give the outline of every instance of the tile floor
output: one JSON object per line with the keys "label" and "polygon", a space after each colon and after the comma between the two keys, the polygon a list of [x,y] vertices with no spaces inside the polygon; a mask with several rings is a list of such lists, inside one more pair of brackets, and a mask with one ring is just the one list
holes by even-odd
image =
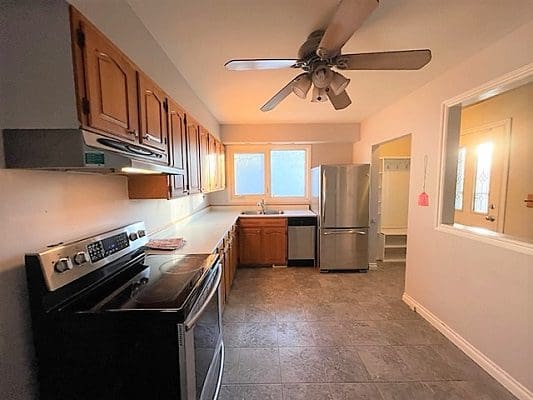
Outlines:
{"label": "tile floor", "polygon": [[408,400],[428,399],[456,400],[461,399],[506,400],[515,398],[469,359],[443,336],[404,304],[401,300],[404,278],[404,267],[392,266],[364,274],[348,273],[321,274],[311,268],[293,268],[281,269],[263,268],[238,270],[230,297],[224,312],[224,338],[226,346],[226,360],[222,387],[219,400]]}

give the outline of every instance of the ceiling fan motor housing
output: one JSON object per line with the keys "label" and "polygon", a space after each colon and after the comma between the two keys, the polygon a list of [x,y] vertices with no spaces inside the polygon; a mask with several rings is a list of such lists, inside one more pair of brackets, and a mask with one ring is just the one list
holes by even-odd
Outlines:
{"label": "ceiling fan motor housing", "polygon": [[310,34],[305,42],[300,46],[298,53],[298,58],[303,61],[308,61],[316,56],[316,51],[323,35],[324,35],[324,30],[316,30]]}

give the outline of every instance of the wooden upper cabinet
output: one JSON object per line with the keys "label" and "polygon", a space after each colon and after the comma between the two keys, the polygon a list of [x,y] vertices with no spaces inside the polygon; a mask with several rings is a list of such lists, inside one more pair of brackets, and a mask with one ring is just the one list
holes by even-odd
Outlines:
{"label": "wooden upper cabinet", "polygon": [[187,117],[187,145],[188,189],[190,194],[199,193],[201,189],[200,184],[200,154],[199,131],[199,124],[191,118]]}
{"label": "wooden upper cabinet", "polygon": [[76,41],[74,52],[75,69],[78,103],[82,125],[87,128],[92,128],[108,135],[115,136],[134,142],[138,142],[138,120],[136,70],[133,64],[108,40],[101,34],[82,16],[75,9],[71,8],[73,35]]}
{"label": "wooden upper cabinet", "polygon": [[167,113],[167,97],[164,91],[161,89],[143,73],[139,72],[138,77],[139,104],[140,120],[140,131],[141,143],[145,145],[162,151],[167,153],[168,147],[168,139],[169,135]]}
{"label": "wooden upper cabinet", "polygon": [[187,152],[187,134],[185,116],[183,109],[176,103],[169,99],[168,102],[168,128],[171,145],[171,163],[173,167],[177,169],[177,174],[171,176],[171,197],[179,197],[188,194]]}
{"label": "wooden upper cabinet", "polygon": [[209,133],[208,140],[208,151],[209,155],[208,159],[209,163],[208,167],[209,169],[209,191],[214,191],[218,189],[217,184],[217,171],[218,167],[217,162],[217,142],[215,138]]}
{"label": "wooden upper cabinet", "polygon": [[201,192],[209,192],[210,190],[209,160],[209,134],[204,128],[200,126],[199,134],[200,162],[201,184]]}
{"label": "wooden upper cabinet", "polygon": [[225,188],[225,147],[221,142],[217,142],[217,190],[221,190]]}

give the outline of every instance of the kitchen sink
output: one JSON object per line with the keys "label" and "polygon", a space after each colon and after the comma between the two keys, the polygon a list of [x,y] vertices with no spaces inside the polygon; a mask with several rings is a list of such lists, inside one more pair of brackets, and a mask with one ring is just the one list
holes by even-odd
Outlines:
{"label": "kitchen sink", "polygon": [[241,212],[241,215],[279,215],[284,213],[284,211],[282,210],[267,210],[263,211],[257,210],[247,210]]}

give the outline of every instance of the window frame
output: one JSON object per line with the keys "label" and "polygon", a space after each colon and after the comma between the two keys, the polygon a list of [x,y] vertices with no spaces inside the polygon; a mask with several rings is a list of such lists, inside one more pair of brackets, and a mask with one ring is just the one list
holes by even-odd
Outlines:
{"label": "window frame", "polygon": [[[480,86],[448,100],[444,101],[441,105],[441,129],[439,169],[437,208],[435,215],[435,230],[460,237],[467,238],[525,254],[533,255],[533,242],[519,238],[481,228],[462,225],[454,223],[452,215],[455,211],[454,203],[450,206],[449,199],[450,188],[455,188],[457,158],[454,154],[454,149],[458,149],[459,139],[459,133],[455,139],[454,137],[458,128],[457,119],[461,106],[470,104],[485,99],[512,89],[531,81],[533,77],[533,63],[531,63]],[[450,168],[449,165],[455,165],[455,168]]]}
{"label": "window frame", "polygon": [[[262,144],[254,144],[252,145],[226,145],[227,158],[226,165],[228,173],[228,179],[229,197],[232,202],[247,203],[255,203],[263,199],[266,203],[275,204],[301,204],[310,202],[310,180],[311,158],[311,145]],[[273,197],[271,191],[271,164],[270,153],[274,150],[305,150],[305,192],[304,196],[288,197]],[[264,185],[265,191],[264,195],[239,195],[235,193],[236,186],[235,186],[234,153],[263,153],[265,162],[264,168]]]}

